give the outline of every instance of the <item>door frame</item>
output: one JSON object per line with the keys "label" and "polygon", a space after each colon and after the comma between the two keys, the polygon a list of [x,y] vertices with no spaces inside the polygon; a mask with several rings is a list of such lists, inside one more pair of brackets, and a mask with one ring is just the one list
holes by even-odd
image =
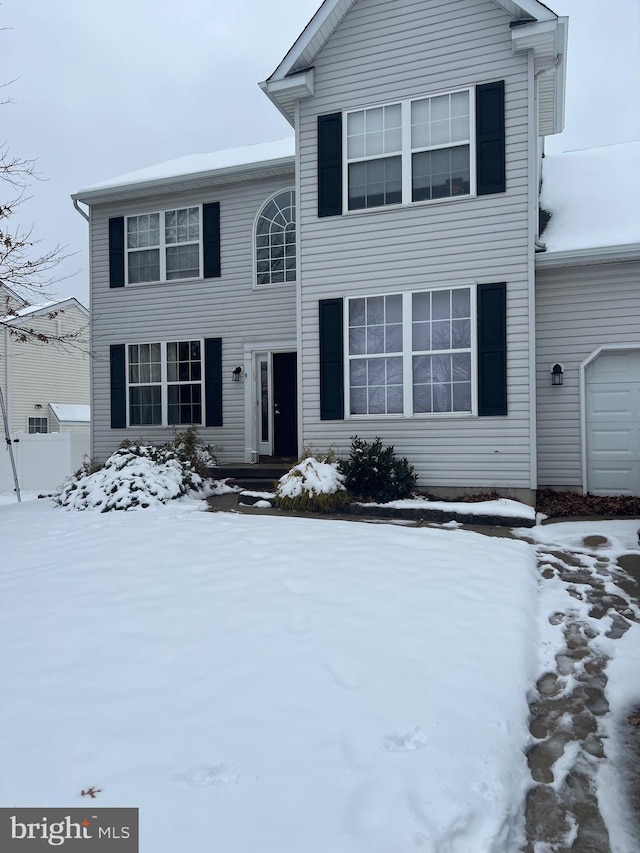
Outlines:
{"label": "door frame", "polygon": [[580,363],[579,370],[580,423],[580,442],[582,485],[583,494],[587,494],[589,485],[588,480],[588,450],[587,427],[586,376],[587,369],[600,355],[612,352],[634,352],[640,350],[640,344],[608,344],[600,346],[589,355]]}
{"label": "door frame", "polygon": [[[269,444],[272,456],[273,452],[273,416],[272,407],[273,397],[272,354],[282,352],[298,352],[296,341],[290,338],[284,339],[251,341],[244,344],[244,363],[246,375],[245,382],[245,419],[244,462],[255,462],[259,460],[261,442],[259,430],[261,425],[260,410],[258,362],[258,356],[268,356],[269,364],[269,394],[270,398],[269,415]],[[300,417],[300,399],[298,395],[298,407],[297,416],[298,430],[298,445],[300,441],[299,421]],[[300,366],[298,361],[298,372]]]}

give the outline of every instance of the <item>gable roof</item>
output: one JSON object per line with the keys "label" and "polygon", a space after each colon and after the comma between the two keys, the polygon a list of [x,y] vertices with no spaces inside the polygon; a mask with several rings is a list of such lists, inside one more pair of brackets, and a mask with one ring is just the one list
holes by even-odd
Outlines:
{"label": "gable roof", "polygon": [[535,257],[538,267],[553,263],[553,256],[570,253],[583,256],[594,254],[612,254],[601,250],[625,247],[629,250],[640,248],[640,218],[636,212],[640,195],[640,141],[628,142],[547,156],[543,160],[541,206],[552,215],[542,237],[548,252]]}
{"label": "gable roof", "polygon": [[[564,119],[564,90],[565,86],[564,57],[566,50],[566,18],[560,18],[540,0],[491,0],[520,25],[512,29],[513,50],[533,50],[536,58],[536,72],[548,69],[548,74],[540,80],[539,93],[541,113],[540,131],[542,135],[561,132]],[[298,98],[313,94],[313,81],[312,66],[317,56],[346,16],[357,0],[324,0],[319,9],[270,77],[259,85],[290,123],[294,123],[294,104]],[[545,108],[549,99],[554,103],[550,123],[545,117]]]}
{"label": "gable roof", "polygon": [[18,310],[13,314],[0,318],[6,325],[20,325],[26,317],[30,317],[46,316],[53,313],[61,312],[70,307],[77,307],[88,319],[90,311],[74,297],[71,297],[61,300],[56,300],[50,301],[37,305],[28,305]]}

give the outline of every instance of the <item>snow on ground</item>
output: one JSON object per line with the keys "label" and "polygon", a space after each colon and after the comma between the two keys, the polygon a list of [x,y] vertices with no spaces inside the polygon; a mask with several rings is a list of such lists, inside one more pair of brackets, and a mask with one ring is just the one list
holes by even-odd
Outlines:
{"label": "snow on ground", "polygon": [[199,512],[203,503],[179,501],[138,513],[64,512],[44,500],[0,507],[1,667],[4,691],[0,732],[0,806],[81,806],[80,791],[92,785],[101,789],[96,807],[139,806],[142,853],[299,853],[402,853],[421,849],[436,853],[511,853],[521,847],[523,794],[530,779],[524,756],[528,738],[526,694],[536,673],[536,580],[533,548],[522,542],[489,538],[470,532]]}
{"label": "snow on ground", "polygon": [[[0,493],[0,507],[5,505],[16,504],[17,502],[17,497],[15,493]],[[21,501],[28,501],[37,499],[39,493],[21,491]]]}

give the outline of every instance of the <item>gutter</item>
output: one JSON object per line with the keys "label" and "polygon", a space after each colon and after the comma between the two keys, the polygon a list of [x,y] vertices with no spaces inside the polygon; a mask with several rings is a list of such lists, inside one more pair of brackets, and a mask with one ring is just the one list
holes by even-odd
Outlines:
{"label": "gutter", "polygon": [[626,244],[628,245],[577,249],[536,254],[535,259],[536,270],[545,269],[555,269],[590,266],[596,265],[640,261],[640,243]]}

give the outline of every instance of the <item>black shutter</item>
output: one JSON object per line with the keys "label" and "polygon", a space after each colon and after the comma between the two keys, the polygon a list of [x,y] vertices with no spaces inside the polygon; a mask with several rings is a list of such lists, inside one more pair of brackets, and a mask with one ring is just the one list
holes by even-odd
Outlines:
{"label": "black shutter", "polygon": [[322,420],[342,420],[344,416],[344,361],[343,338],[343,299],[329,299],[319,301],[320,376],[320,416]]}
{"label": "black shutter", "polygon": [[203,204],[203,230],[204,278],[221,277],[221,272],[220,225],[220,202]]}
{"label": "black shutter", "polygon": [[506,192],[505,142],[505,104],[504,81],[498,81],[493,83],[477,86],[476,91],[476,125],[477,195],[500,193]]}
{"label": "black shutter", "polygon": [[342,211],[342,113],[336,113],[318,117],[318,217],[341,215]]}
{"label": "black shutter", "polygon": [[506,283],[478,285],[477,292],[478,346],[478,415],[483,416],[505,416],[507,412],[506,292]]}
{"label": "black shutter", "polygon": [[211,338],[204,341],[205,349],[205,398],[206,418],[205,422],[207,427],[223,426],[222,402],[222,357],[221,348],[222,342],[220,338]]}
{"label": "black shutter", "polygon": [[124,217],[109,218],[109,288],[124,287],[125,283],[125,256],[124,233]]}
{"label": "black shutter", "polygon": [[111,429],[121,429],[126,428],[126,384],[125,361],[125,345],[112,345],[110,348],[110,391]]}

